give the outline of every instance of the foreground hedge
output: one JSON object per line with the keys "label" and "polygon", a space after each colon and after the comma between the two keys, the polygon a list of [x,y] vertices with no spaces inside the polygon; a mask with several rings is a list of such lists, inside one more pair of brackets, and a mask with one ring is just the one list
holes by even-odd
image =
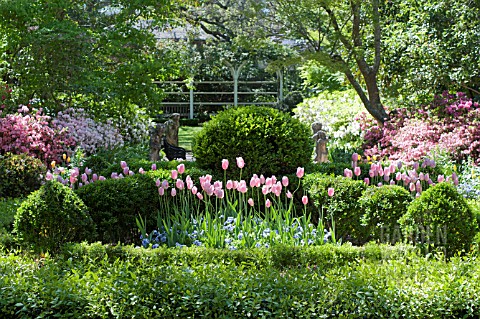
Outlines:
{"label": "foreground hedge", "polygon": [[65,261],[46,259],[40,262],[11,255],[0,258],[0,316],[11,318],[58,317],[91,318],[264,318],[393,318],[397,317],[414,318],[472,318],[480,316],[480,262],[475,259],[464,259],[454,258],[448,263],[416,257],[411,257],[382,261],[366,259],[321,271],[316,270],[314,266],[279,269],[268,266],[252,266],[247,263],[224,263],[213,260],[207,263],[187,264],[181,262],[157,263],[151,258],[128,258],[111,261],[105,258],[92,262],[70,258]]}

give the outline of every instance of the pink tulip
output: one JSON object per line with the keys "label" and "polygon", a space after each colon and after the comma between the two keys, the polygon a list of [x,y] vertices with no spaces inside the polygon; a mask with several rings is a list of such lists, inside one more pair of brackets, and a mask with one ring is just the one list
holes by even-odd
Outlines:
{"label": "pink tulip", "polygon": [[77,181],[77,178],[73,175],[71,175],[69,179],[70,183],[73,184]]}
{"label": "pink tulip", "polygon": [[357,167],[354,168],[354,172],[355,176],[359,177],[358,176],[361,174],[361,168],[357,166]]}
{"label": "pink tulip", "polygon": [[217,190],[218,189],[222,189],[223,186],[221,181],[215,181],[213,185],[215,186],[213,187]]}
{"label": "pink tulip", "polygon": [[378,170],[378,174],[379,176],[383,176],[384,175],[384,171],[382,167],[381,166]]}
{"label": "pink tulip", "polygon": [[288,190],[286,194],[287,198],[291,199],[293,196],[293,194],[289,191]]}
{"label": "pink tulip", "polygon": [[273,184],[272,178],[268,177],[270,178],[267,178],[265,184],[267,187],[271,187]]}
{"label": "pink tulip", "polygon": [[124,178],[124,176],[121,172],[118,176],[119,180],[120,179]]}
{"label": "pink tulip", "polygon": [[268,208],[272,207],[271,206],[271,202],[268,198],[265,203],[265,206]]}
{"label": "pink tulip", "polygon": [[121,167],[123,170],[126,166],[127,168],[127,163],[125,161],[121,161],[120,165],[121,163]]}
{"label": "pink tulip", "polygon": [[444,175],[438,175],[437,182],[438,180],[438,183],[444,182],[445,178],[444,179]]}
{"label": "pink tulip", "polygon": [[334,188],[328,188],[328,192],[327,192],[329,197],[332,197],[334,194]]}
{"label": "pink tulip", "polygon": [[99,176],[98,180],[100,181],[104,181],[107,179],[103,176]]}
{"label": "pink tulip", "polygon": [[243,159],[242,157],[238,157],[237,156],[236,161],[238,168],[242,169],[243,168],[245,164]]}
{"label": "pink tulip", "polygon": [[129,173],[129,168],[128,167],[124,167],[123,169],[123,173],[124,175],[128,175]]}
{"label": "pink tulip", "polygon": [[224,198],[224,191],[221,189],[217,189],[216,191],[215,189],[215,194],[217,198],[221,199]]}
{"label": "pink tulip", "polygon": [[352,160],[355,164],[358,160],[358,156],[359,157],[357,153],[353,153],[352,156]]}
{"label": "pink tulip", "polygon": [[145,174],[145,172],[143,168],[139,168],[139,174]]}
{"label": "pink tulip", "polygon": [[260,176],[260,181],[262,185],[265,184],[265,178],[262,173]]}
{"label": "pink tulip", "polygon": [[159,189],[158,187],[158,192],[160,196],[163,196],[165,191],[165,189],[161,187]]}
{"label": "pink tulip", "polygon": [[87,167],[86,169],[85,167],[85,172],[87,175],[91,175],[92,174],[92,170]]}
{"label": "pink tulip", "polygon": [[304,175],[304,168],[302,167],[298,167],[297,170],[296,175],[298,178],[302,178]]}
{"label": "pink tulip", "polygon": [[393,179],[390,181],[390,185],[395,185],[395,181]]}
{"label": "pink tulip", "polygon": [[129,176],[133,176],[134,174],[134,172],[133,171],[129,171],[128,174]]}
{"label": "pink tulip", "polygon": [[177,192],[175,188],[172,188],[171,191],[171,196],[174,197],[176,196]]}
{"label": "pink tulip", "polygon": [[415,187],[416,188],[414,183],[412,181],[409,186],[409,188],[411,192],[415,191]]}
{"label": "pink tulip", "polygon": [[262,191],[263,195],[267,195],[270,191],[270,188],[268,186],[264,185],[262,188]]}
{"label": "pink tulip", "polygon": [[375,171],[371,169],[369,171],[369,175],[372,179],[375,175]]}
{"label": "pink tulip", "polygon": [[155,182],[155,184],[157,188],[160,187],[161,183],[159,179],[158,178]]}
{"label": "pink tulip", "polygon": [[84,184],[88,179],[88,178],[87,174],[83,173],[81,176],[81,179]]}
{"label": "pink tulip", "polygon": [[399,172],[397,172],[396,175],[395,179],[397,180],[395,181],[400,181],[402,178],[402,174]]}
{"label": "pink tulip", "polygon": [[257,181],[255,177],[256,176],[252,176],[252,177],[249,184],[251,188],[255,187],[257,185]]}
{"label": "pink tulip", "polygon": [[163,180],[162,184],[162,188],[167,189],[169,188],[169,182],[167,180]]}
{"label": "pink tulip", "polygon": [[233,189],[236,190],[238,189],[239,182],[237,181],[233,181]]}
{"label": "pink tulip", "polygon": [[254,206],[254,202],[252,198],[249,198],[247,201],[250,206],[253,207]]}
{"label": "pink tulip", "polygon": [[176,180],[178,176],[178,171],[176,170],[172,170],[171,173],[171,178],[174,180]]}
{"label": "pink tulip", "polygon": [[344,176],[348,178],[351,178],[353,175],[353,173],[350,169],[346,168],[344,170]]}
{"label": "pink tulip", "polygon": [[378,187],[382,187],[383,185],[382,181],[381,183],[380,181],[377,185]]}
{"label": "pink tulip", "polygon": [[228,180],[226,184],[227,191],[228,190],[234,189],[233,188],[233,182],[230,180]]}
{"label": "pink tulip", "polygon": [[205,176],[205,181],[207,181],[211,183],[212,179],[212,176],[208,174],[206,175]]}
{"label": "pink tulip", "polygon": [[177,167],[178,172],[179,174],[183,174],[185,171],[185,166],[182,162],[182,164],[179,164]]}
{"label": "pink tulip", "polygon": [[364,179],[364,183],[367,185],[371,184],[370,183],[370,179],[367,177],[365,178]]}
{"label": "pink tulip", "polygon": [[197,196],[199,200],[203,200],[203,195],[199,192],[195,195]]}
{"label": "pink tulip", "polygon": [[302,199],[302,203],[305,205],[309,204],[308,203],[308,197],[307,196],[303,196]]}
{"label": "pink tulip", "polygon": [[238,185],[237,190],[241,193],[245,194],[247,192],[247,188],[245,180],[241,180]]}
{"label": "pink tulip", "polygon": [[53,180],[53,175],[52,173],[48,171],[46,174],[46,180],[48,181]]}
{"label": "pink tulip", "polygon": [[222,159],[222,168],[223,170],[227,170],[229,165],[229,161],[226,159]]}
{"label": "pink tulip", "polygon": [[177,179],[176,182],[176,186],[179,190],[183,190],[185,185],[184,184],[183,180],[179,179]]}
{"label": "pink tulip", "polygon": [[205,190],[207,195],[210,196],[212,196],[213,195],[215,190],[213,186],[214,185],[210,185],[210,187],[209,188]]}
{"label": "pink tulip", "polygon": [[157,168],[156,164],[154,162],[151,166],[151,170],[156,170]]}
{"label": "pink tulip", "polygon": [[80,187],[78,188],[83,187],[83,183],[80,182],[78,186]]}
{"label": "pink tulip", "polygon": [[197,194],[198,190],[199,189],[195,186],[194,185],[191,189],[192,194],[195,195]]}
{"label": "pink tulip", "polygon": [[282,184],[285,188],[286,187],[289,185],[289,180],[287,176],[283,176],[282,179]]}
{"label": "pink tulip", "polygon": [[382,177],[384,177],[384,181],[387,181],[387,183],[390,179],[389,175],[386,174]]}

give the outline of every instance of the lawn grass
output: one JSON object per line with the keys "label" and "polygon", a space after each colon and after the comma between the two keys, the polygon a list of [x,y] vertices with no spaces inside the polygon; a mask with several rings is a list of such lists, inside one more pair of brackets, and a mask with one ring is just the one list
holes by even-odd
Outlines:
{"label": "lawn grass", "polygon": [[179,135],[178,133],[179,141],[179,146],[186,149],[186,150],[191,151],[192,149],[193,136],[203,128],[200,126],[181,126],[179,129]]}

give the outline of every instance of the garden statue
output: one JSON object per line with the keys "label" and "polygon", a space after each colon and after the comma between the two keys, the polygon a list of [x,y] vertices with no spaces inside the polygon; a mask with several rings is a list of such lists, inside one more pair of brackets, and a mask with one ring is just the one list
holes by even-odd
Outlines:
{"label": "garden statue", "polygon": [[164,124],[158,123],[157,123],[155,127],[149,127],[150,139],[150,160],[153,161],[159,161],[160,159],[160,150],[162,149],[163,145],[163,137],[165,133],[166,128]]}
{"label": "garden statue", "polygon": [[178,134],[180,123],[180,114],[176,113],[173,113],[168,121],[164,123],[165,127],[165,131],[166,139],[167,143],[174,146],[178,146]]}
{"label": "garden statue", "polygon": [[325,131],[322,130],[322,124],[318,122],[316,122],[312,124],[313,135],[312,138],[314,139],[315,143],[315,157],[314,162],[317,163],[321,163],[328,162],[328,153],[326,145],[328,140]]}

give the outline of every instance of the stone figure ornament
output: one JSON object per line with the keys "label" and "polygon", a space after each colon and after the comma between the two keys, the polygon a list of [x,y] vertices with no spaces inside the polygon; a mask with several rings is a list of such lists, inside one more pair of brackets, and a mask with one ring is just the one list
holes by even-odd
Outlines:
{"label": "stone figure ornament", "polygon": [[322,124],[318,122],[316,122],[312,124],[313,135],[312,138],[315,142],[315,157],[314,162],[317,163],[321,163],[328,162],[328,153],[326,144],[327,144],[328,139],[326,133],[322,129]]}
{"label": "stone figure ornament", "polygon": [[176,113],[173,113],[168,121],[164,123],[165,127],[165,134],[167,143],[174,146],[178,146],[178,135],[180,124],[180,114]]}
{"label": "stone figure ornament", "polygon": [[153,161],[159,161],[160,159],[160,151],[163,147],[163,138],[166,129],[164,124],[159,123],[154,127],[149,127],[150,141],[150,160]]}

